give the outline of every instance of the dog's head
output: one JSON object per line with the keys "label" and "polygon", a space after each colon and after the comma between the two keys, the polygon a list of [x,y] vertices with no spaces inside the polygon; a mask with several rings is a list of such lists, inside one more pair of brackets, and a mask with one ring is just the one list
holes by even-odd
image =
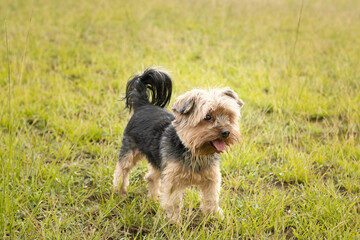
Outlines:
{"label": "dog's head", "polygon": [[238,98],[237,94],[229,88],[215,89],[209,91],[194,89],[180,96],[175,103],[172,109],[176,119],[172,123],[184,145],[191,150],[194,155],[207,155],[217,153],[224,152],[227,146],[231,145],[239,141],[240,137],[238,126],[238,122],[240,115],[240,109],[244,104],[242,100]]}

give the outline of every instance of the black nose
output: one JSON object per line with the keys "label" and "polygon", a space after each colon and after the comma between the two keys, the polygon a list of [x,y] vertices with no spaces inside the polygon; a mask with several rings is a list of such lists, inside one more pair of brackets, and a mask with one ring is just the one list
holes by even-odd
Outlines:
{"label": "black nose", "polygon": [[230,134],[230,131],[226,129],[225,129],[221,131],[221,135],[223,138],[227,138]]}

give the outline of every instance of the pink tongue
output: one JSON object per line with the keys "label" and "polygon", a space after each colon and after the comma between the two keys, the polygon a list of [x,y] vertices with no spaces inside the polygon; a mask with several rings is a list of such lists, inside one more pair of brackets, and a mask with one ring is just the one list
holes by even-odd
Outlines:
{"label": "pink tongue", "polygon": [[221,152],[224,151],[225,147],[225,142],[219,139],[217,140],[212,141],[212,143],[217,150]]}

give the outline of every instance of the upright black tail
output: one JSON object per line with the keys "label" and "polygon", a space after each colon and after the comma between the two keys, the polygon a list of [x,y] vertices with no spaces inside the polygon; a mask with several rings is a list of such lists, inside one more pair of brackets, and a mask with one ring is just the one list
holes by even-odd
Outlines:
{"label": "upright black tail", "polygon": [[124,98],[126,103],[126,107],[131,111],[133,108],[135,112],[136,109],[144,105],[150,104],[164,108],[169,102],[171,97],[172,89],[172,82],[170,77],[167,73],[156,68],[148,68],[141,74],[135,76],[127,83],[126,90],[126,94]]}

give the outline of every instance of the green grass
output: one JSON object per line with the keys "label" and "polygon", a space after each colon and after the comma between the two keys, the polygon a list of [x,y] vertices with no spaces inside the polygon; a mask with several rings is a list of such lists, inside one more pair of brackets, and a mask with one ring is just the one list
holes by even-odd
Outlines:
{"label": "green grass", "polygon": [[[0,235],[5,239],[118,239],[122,238],[151,239],[349,239],[360,238],[360,32],[360,2],[355,0],[305,1],[301,11],[301,1],[246,1],[179,1],[152,0],[128,1],[54,1],[46,0],[32,1],[6,0],[0,2],[1,27],[0,32],[0,156],[1,160],[0,201]],[[131,174],[128,198],[123,199],[113,194],[111,182],[123,130],[130,116],[123,108],[124,103],[120,101],[128,78],[146,67],[159,65],[171,70],[174,83],[174,98],[195,87],[229,86],[236,91],[246,104],[242,111],[241,128],[244,141],[223,156],[221,205],[225,214],[224,221],[204,217],[199,210],[200,200],[197,191],[189,189],[186,194],[180,227],[169,225],[157,203],[147,199],[144,177],[147,171],[145,160]]]}

